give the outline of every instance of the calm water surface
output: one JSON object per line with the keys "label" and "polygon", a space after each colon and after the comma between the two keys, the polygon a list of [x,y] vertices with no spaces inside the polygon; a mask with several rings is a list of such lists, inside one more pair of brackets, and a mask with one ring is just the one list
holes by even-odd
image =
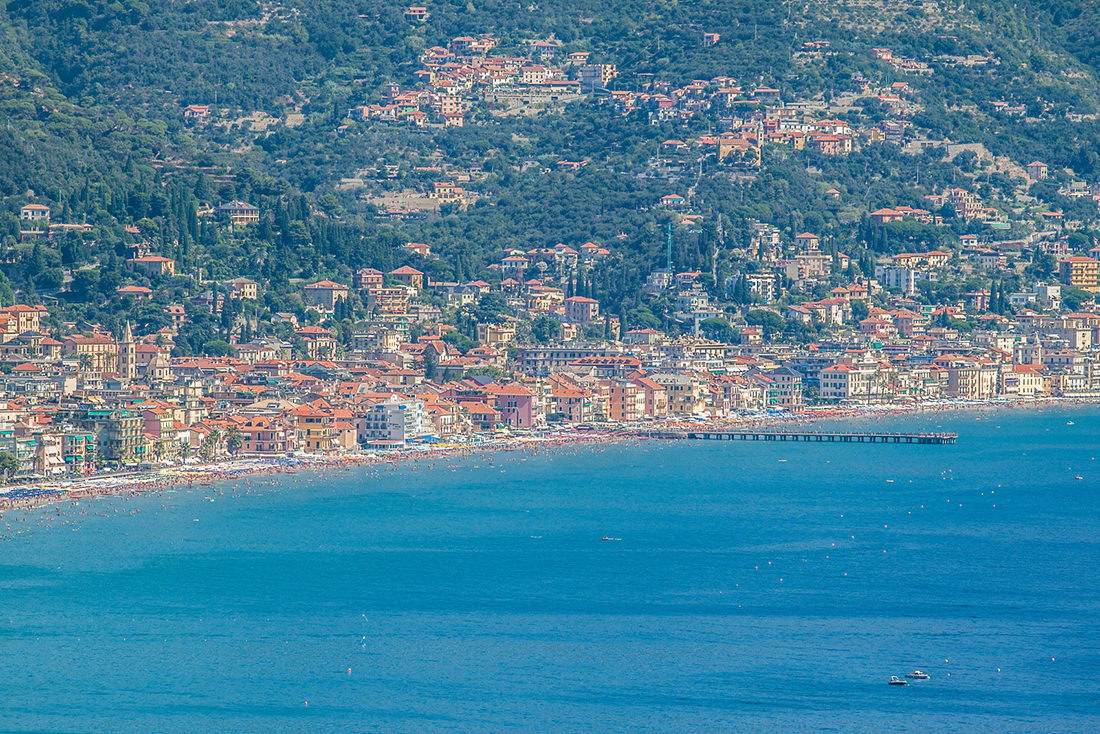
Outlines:
{"label": "calm water surface", "polygon": [[[948,447],[681,442],[579,448],[555,455],[511,452],[375,472],[288,475],[132,499],[116,498],[3,517],[11,529],[0,545],[0,664],[5,675],[0,731],[27,732],[860,732],[1096,732],[1100,727],[1100,409],[943,415],[879,421],[876,427],[958,430],[960,442]],[[885,682],[917,667],[933,677],[898,689]]]}

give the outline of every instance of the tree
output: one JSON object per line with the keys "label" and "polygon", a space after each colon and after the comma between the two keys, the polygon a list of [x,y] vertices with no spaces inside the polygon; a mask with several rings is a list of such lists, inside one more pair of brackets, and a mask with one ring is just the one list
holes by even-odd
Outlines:
{"label": "tree", "polygon": [[205,342],[202,346],[202,350],[206,355],[215,356],[228,356],[232,355],[234,350],[233,346],[223,339],[214,339]]}
{"label": "tree", "polygon": [[243,436],[238,428],[234,426],[226,435],[226,449],[230,455],[235,456],[240,450],[244,444]]}
{"label": "tree", "polygon": [[20,465],[16,456],[8,452],[0,452],[0,473],[6,481],[17,473]]}
{"label": "tree", "polygon": [[627,311],[627,321],[631,328],[650,329],[660,329],[662,325],[661,319],[648,307],[644,305],[640,305]]}
{"label": "tree", "polygon": [[1030,276],[1041,279],[1046,279],[1051,277],[1055,271],[1058,265],[1057,261],[1052,254],[1044,251],[1040,251],[1035,254],[1031,264],[1027,267],[1025,272]]}
{"label": "tree", "polygon": [[869,308],[866,303],[860,300],[853,300],[850,305],[852,314],[853,321],[858,322],[868,317],[869,315]]}
{"label": "tree", "polygon": [[785,322],[782,316],[773,311],[765,309],[753,309],[746,314],[746,320],[749,324],[762,326],[763,330],[763,335],[765,339],[771,339],[774,335],[781,334],[785,327]]}
{"label": "tree", "polygon": [[1062,289],[1062,297],[1064,305],[1069,309],[1073,311],[1078,311],[1082,303],[1092,302],[1095,298],[1092,294],[1085,290],[1073,287],[1067,287]]}
{"label": "tree", "polygon": [[91,300],[94,294],[98,293],[98,287],[100,280],[100,274],[99,269],[87,268],[74,271],[70,286],[70,291],[74,299],[80,302],[87,302]]}
{"label": "tree", "polygon": [[753,299],[747,276],[743,274],[738,276],[731,296],[733,301],[737,303],[746,305],[751,303]]}
{"label": "tree", "polygon": [[467,336],[456,329],[453,329],[442,335],[441,340],[453,346],[462,353],[464,353],[478,346],[477,341]]}
{"label": "tree", "polygon": [[424,368],[424,378],[429,381],[435,382],[438,377],[438,360],[434,349],[429,348],[424,350],[423,354]]}
{"label": "tree", "polygon": [[498,319],[500,314],[507,311],[507,302],[502,294],[498,293],[487,293],[482,296],[473,312],[474,318],[480,323],[493,323]]}
{"label": "tree", "polygon": [[973,328],[972,324],[968,321],[964,319],[948,318],[945,325],[949,328],[953,329],[961,333],[969,333]]}
{"label": "tree", "polygon": [[206,437],[200,446],[199,455],[204,459],[208,460],[213,458],[218,452],[221,439],[221,431],[217,429],[213,429]]}
{"label": "tree", "polygon": [[717,317],[711,317],[700,322],[700,329],[704,336],[710,339],[721,342],[728,343],[734,341],[734,331],[731,325],[725,318]]}
{"label": "tree", "polygon": [[531,326],[532,335],[537,342],[542,343],[546,343],[557,339],[561,333],[561,323],[555,319],[545,315],[540,315],[533,320]]}
{"label": "tree", "polygon": [[465,371],[464,378],[475,377],[487,377],[493,380],[501,380],[505,375],[504,371],[499,367],[488,365],[488,366],[472,368]]}

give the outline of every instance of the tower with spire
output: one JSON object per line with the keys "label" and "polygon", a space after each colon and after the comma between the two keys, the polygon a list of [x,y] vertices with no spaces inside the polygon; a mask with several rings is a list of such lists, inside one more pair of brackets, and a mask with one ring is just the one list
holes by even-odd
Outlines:
{"label": "tower with spire", "polygon": [[123,338],[119,346],[119,375],[122,380],[133,380],[136,376],[136,347],[130,322],[127,321],[124,329]]}

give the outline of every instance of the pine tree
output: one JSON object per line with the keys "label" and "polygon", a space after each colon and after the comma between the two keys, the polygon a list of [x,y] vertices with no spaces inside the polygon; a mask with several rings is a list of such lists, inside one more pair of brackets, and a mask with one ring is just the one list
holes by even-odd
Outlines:
{"label": "pine tree", "polygon": [[434,382],[437,378],[438,374],[437,364],[437,360],[434,349],[429,348],[424,350],[423,354],[424,362],[424,376],[426,380]]}
{"label": "pine tree", "polygon": [[741,273],[735,285],[733,297],[735,302],[743,305],[751,302],[751,291],[748,285],[747,276]]}

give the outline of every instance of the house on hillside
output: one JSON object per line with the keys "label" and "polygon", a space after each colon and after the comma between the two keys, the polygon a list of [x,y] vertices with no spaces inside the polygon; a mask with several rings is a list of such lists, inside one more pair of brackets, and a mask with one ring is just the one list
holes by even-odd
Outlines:
{"label": "house on hillside", "polygon": [[226,203],[220,204],[217,209],[218,215],[224,219],[228,219],[233,226],[242,226],[259,222],[259,209],[253,205],[237,200]]}
{"label": "house on hillside", "polygon": [[49,222],[51,214],[50,207],[41,204],[33,203],[21,207],[19,217],[21,221],[40,222]]}
{"label": "house on hillside", "polygon": [[565,316],[567,320],[576,323],[589,323],[595,320],[599,317],[599,303],[594,299],[577,296],[565,299]]}
{"label": "house on hillside", "polygon": [[349,288],[342,284],[327,280],[323,280],[304,286],[304,300],[310,305],[326,311],[332,311],[337,301],[347,299],[349,292]]}
{"label": "house on hillside", "polygon": [[402,247],[407,251],[422,257],[426,258],[431,256],[431,250],[430,245],[424,243],[410,242]]}
{"label": "house on hillside", "polygon": [[355,285],[358,290],[366,290],[373,287],[381,287],[383,283],[383,273],[377,269],[369,268],[363,268],[355,273]]}
{"label": "house on hillside", "polygon": [[132,297],[135,301],[146,300],[150,300],[153,295],[152,289],[143,286],[131,285],[122,286],[116,289],[116,293],[122,297]]}
{"label": "house on hillside", "polygon": [[184,109],[183,114],[184,119],[190,122],[205,122],[209,120],[211,113],[208,105],[189,105]]}
{"label": "house on hillside", "polygon": [[229,295],[230,299],[251,300],[256,300],[258,297],[258,283],[248,278],[240,277],[225,282]]}
{"label": "house on hillside", "polygon": [[419,290],[423,288],[424,284],[424,273],[414,268],[407,266],[403,266],[394,270],[389,273],[390,277],[399,282]]}
{"label": "house on hillside", "polygon": [[1048,165],[1039,161],[1033,161],[1025,167],[1029,179],[1033,181],[1038,181],[1047,178],[1048,174]]}
{"label": "house on hillside", "polygon": [[173,259],[154,255],[149,255],[141,257],[133,258],[126,261],[131,268],[150,277],[161,276],[166,275],[171,276],[175,275],[175,262]]}

